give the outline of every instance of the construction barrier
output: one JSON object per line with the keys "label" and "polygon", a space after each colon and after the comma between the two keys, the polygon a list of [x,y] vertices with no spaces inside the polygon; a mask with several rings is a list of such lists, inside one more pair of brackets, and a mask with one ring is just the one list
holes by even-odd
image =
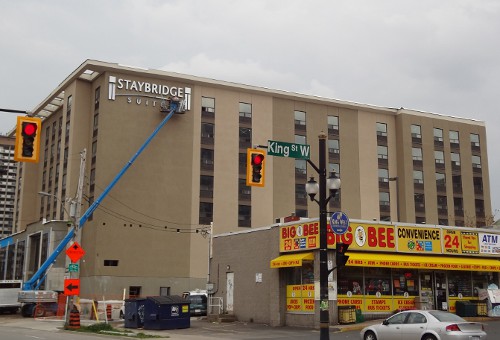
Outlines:
{"label": "construction barrier", "polygon": [[80,314],[77,308],[73,304],[73,307],[70,313],[68,328],[73,329],[79,329],[80,327]]}
{"label": "construction barrier", "polygon": [[113,320],[112,315],[112,306],[111,304],[107,304],[106,309],[106,313],[107,321],[111,321]]}

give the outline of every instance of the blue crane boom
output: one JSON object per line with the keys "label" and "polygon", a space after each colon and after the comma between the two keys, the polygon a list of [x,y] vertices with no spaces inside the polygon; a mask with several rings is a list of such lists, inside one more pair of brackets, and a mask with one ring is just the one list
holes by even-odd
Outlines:
{"label": "blue crane boom", "polygon": [[173,114],[181,112],[183,105],[175,98],[171,100],[168,113],[158,126],[138,150],[119,172],[111,182],[98,197],[89,207],[80,218],[77,225],[72,228],[54,250],[30,279],[24,282],[23,287],[23,291],[33,290],[37,290],[45,278],[47,272],[50,267],[55,261],[60,253],[64,250],[67,245],[74,237],[76,228],[81,229],[92,214],[111,190],[149,144],[163,126],[169,121]]}

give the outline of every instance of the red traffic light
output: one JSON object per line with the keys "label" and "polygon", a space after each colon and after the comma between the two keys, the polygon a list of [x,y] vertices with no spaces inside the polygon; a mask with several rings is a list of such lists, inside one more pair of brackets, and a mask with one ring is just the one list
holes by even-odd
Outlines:
{"label": "red traffic light", "polygon": [[37,125],[34,123],[23,123],[22,126],[23,130],[23,134],[27,136],[31,136],[35,134],[37,130]]}
{"label": "red traffic light", "polygon": [[257,155],[253,155],[252,160],[252,164],[255,165],[261,165],[264,159],[264,155],[260,154],[255,154]]}

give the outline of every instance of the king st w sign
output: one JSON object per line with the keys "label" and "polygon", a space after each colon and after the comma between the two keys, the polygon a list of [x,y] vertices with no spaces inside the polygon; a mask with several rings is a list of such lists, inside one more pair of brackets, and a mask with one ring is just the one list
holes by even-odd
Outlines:
{"label": "king st w sign", "polygon": [[310,157],[310,145],[304,144],[299,144],[268,140],[268,147],[267,151],[268,155],[276,156],[285,157],[308,160]]}

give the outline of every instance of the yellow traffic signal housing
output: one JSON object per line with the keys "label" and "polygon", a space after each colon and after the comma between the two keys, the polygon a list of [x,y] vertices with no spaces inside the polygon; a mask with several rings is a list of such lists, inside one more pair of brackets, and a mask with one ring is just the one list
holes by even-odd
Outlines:
{"label": "yellow traffic signal housing", "polygon": [[263,187],[265,183],[265,174],[266,152],[262,150],[248,148],[247,151],[247,167],[246,186],[254,186]]}
{"label": "yellow traffic signal housing", "polygon": [[41,119],[39,118],[19,116],[17,118],[16,137],[14,157],[14,160],[20,162],[39,162],[41,131]]}

